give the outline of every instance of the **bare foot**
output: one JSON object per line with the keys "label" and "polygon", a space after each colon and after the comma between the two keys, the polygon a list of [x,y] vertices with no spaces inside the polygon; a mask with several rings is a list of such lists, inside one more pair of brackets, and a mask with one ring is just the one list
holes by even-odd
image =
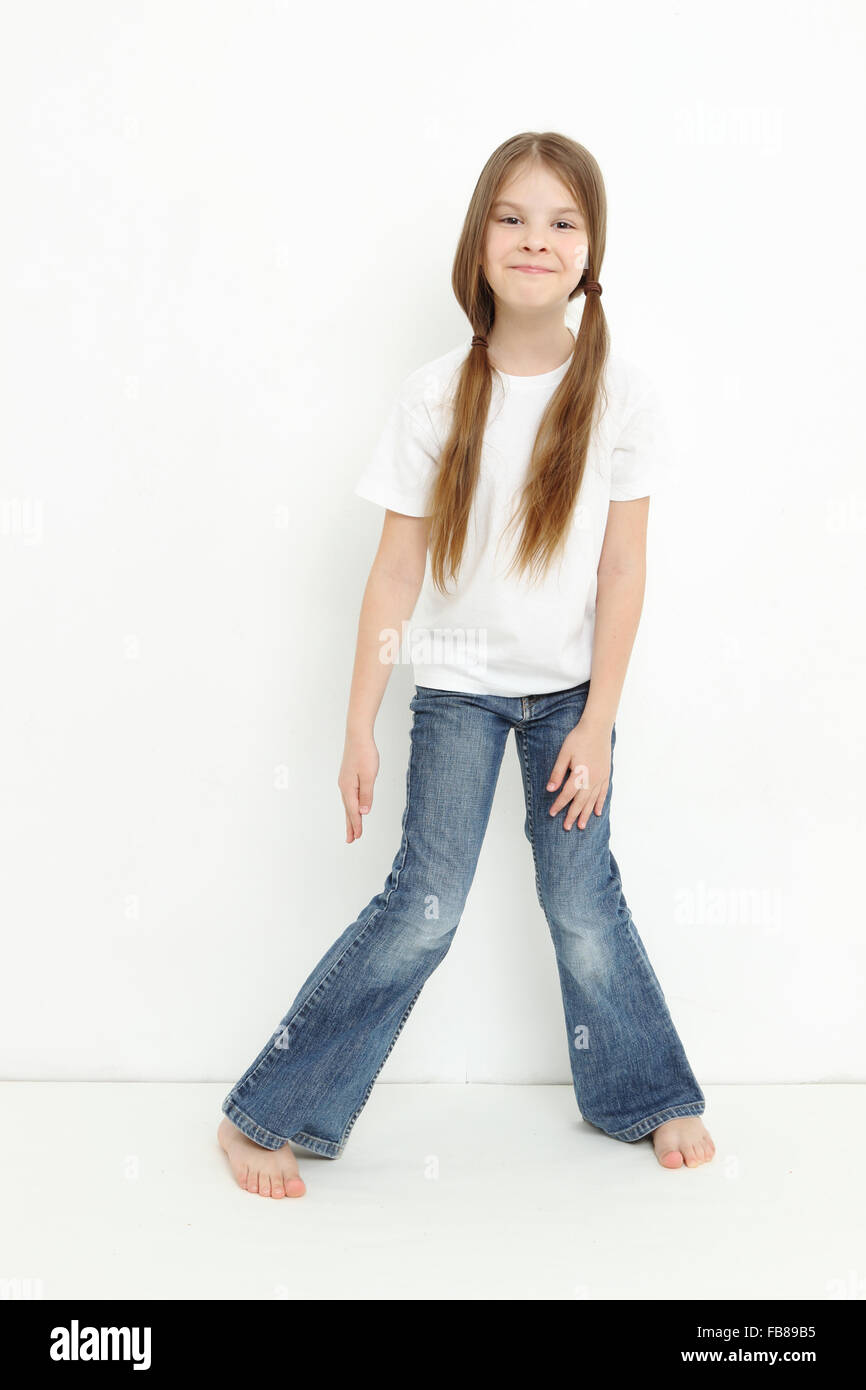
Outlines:
{"label": "bare foot", "polygon": [[678,1117],[662,1124],[651,1133],[656,1156],[662,1167],[673,1169],[683,1166],[696,1167],[711,1160],[715,1153],[715,1146],[700,1117]]}
{"label": "bare foot", "polygon": [[238,1185],[248,1192],[275,1198],[303,1196],[306,1190],[305,1185],[299,1174],[298,1165],[289,1144],[275,1150],[266,1149],[253,1142],[225,1116],[218,1127],[218,1141],[226,1153]]}

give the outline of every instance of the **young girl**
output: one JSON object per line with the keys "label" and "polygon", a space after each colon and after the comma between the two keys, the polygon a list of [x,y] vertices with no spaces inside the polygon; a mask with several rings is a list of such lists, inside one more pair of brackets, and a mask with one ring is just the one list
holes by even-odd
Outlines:
{"label": "young girl", "polygon": [[[527,133],[506,141],[489,159],[474,190],[455,257],[451,284],[473,330],[473,338],[407,376],[356,493],[386,508],[382,535],[363,598],[340,777],[348,844],[361,837],[379,761],[372,730],[394,659],[381,640],[409,629],[416,682],[401,843],[384,887],[333,944],[300,989],[286,1016],[223,1102],[219,1138],[240,1186],[262,1196],[301,1196],[305,1190],[290,1144],[338,1158],[425,983],[451,945],[471,885],[508,736],[513,728],[522,774],[538,898],[549,924],[558,963],[577,1105],[584,1119],[616,1139],[630,1143],[651,1135],[656,1157],[668,1169],[710,1161],[715,1148],[701,1120],[706,1105],[626,902],[609,838],[615,717],[643,603],[648,506],[660,463],[659,416],[649,378],[611,351],[598,281],[606,240],[606,197],[600,169],[589,151],[562,135]],[[578,329],[566,324],[567,304],[585,295]]]}

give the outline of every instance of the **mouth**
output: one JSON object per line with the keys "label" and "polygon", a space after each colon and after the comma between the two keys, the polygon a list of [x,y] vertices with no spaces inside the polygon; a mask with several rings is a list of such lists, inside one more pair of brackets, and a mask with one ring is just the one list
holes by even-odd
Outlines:
{"label": "mouth", "polygon": [[524,265],[518,265],[508,268],[527,274],[544,274],[553,273],[551,269],[543,267]]}

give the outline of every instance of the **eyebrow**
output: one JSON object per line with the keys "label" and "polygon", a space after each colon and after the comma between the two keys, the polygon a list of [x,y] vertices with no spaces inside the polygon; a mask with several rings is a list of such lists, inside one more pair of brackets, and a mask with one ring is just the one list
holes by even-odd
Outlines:
{"label": "eyebrow", "polygon": [[[520,213],[526,211],[521,206],[508,200],[500,200],[493,204],[494,209],[507,206],[513,208]],[[562,207],[564,208],[554,209],[552,215],[570,214],[574,216],[582,216],[579,210],[573,207]]]}

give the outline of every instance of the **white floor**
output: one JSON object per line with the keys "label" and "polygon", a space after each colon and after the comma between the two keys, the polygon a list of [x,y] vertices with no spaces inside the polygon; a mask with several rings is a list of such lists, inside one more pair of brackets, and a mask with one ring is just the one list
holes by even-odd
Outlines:
{"label": "white floor", "polygon": [[570,1087],[377,1085],[341,1159],[332,1162],[299,1152],[309,1193],[301,1199],[276,1201],[246,1194],[235,1185],[214,1136],[227,1084],[15,1083],[0,1085],[5,1122],[0,1181],[0,1282],[45,1298],[411,1299],[864,1298],[863,1148],[866,1131],[866,1090],[857,1086],[709,1086],[705,1120],[718,1146],[715,1161],[699,1170],[662,1171],[648,1141],[624,1145],[579,1122]]}

